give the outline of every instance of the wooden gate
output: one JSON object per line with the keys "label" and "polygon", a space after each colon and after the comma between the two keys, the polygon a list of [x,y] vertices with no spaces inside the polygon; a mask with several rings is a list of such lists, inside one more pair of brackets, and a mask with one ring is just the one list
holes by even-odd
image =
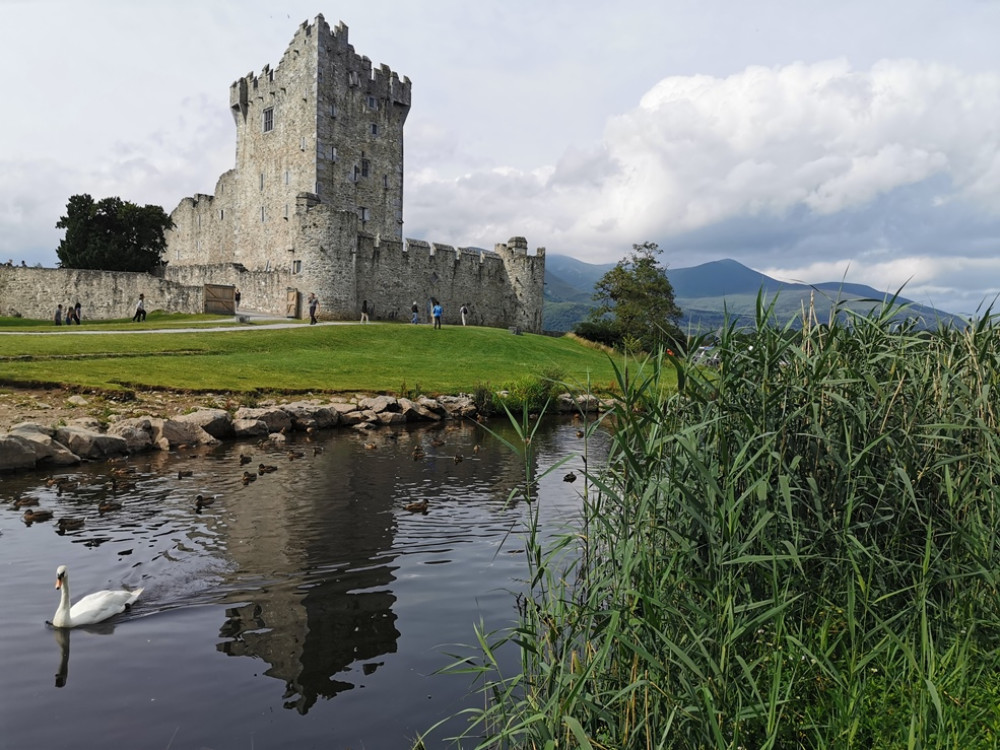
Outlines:
{"label": "wooden gate", "polygon": [[288,288],[286,294],[286,317],[291,318],[300,318],[301,316],[300,295],[297,289],[292,288]]}
{"label": "wooden gate", "polygon": [[209,314],[232,315],[236,314],[235,297],[235,286],[227,285],[204,284],[204,313]]}

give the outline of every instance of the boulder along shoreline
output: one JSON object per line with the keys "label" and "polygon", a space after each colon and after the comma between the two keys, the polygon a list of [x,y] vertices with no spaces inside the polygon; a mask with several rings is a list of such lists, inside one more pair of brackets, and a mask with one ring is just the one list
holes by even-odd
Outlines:
{"label": "boulder along shoreline", "polygon": [[[182,447],[213,445],[228,439],[265,439],[281,444],[289,433],[342,428],[368,430],[386,426],[480,417],[471,395],[408,398],[383,395],[356,395],[352,397],[309,398],[287,401],[269,399],[254,406],[237,406],[221,396],[204,396],[196,403],[197,396],[175,394],[153,395],[146,414],[141,405],[129,405],[120,410],[79,394],[51,396],[47,391],[40,402],[36,393],[32,398],[41,406],[34,411],[22,404],[19,414],[27,410],[29,418],[14,422],[5,433],[0,433],[0,471],[5,473],[75,465],[88,461],[108,460],[155,450],[166,451]],[[554,411],[562,414],[599,411],[611,405],[592,396],[574,396],[565,392],[554,401]],[[182,413],[162,417],[173,396],[178,396]],[[58,408],[46,402],[63,398]],[[95,416],[94,412],[106,413],[106,420]]]}

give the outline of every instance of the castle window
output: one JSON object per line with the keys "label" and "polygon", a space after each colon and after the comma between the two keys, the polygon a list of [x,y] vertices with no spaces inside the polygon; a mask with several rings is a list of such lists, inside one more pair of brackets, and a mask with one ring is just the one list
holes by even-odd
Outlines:
{"label": "castle window", "polygon": [[388,177],[387,175],[383,175],[383,187],[386,189],[390,188],[389,187],[389,182]]}
{"label": "castle window", "polygon": [[262,128],[263,132],[269,132],[273,130],[273,108],[270,107],[263,110]]}
{"label": "castle window", "polygon": [[300,150],[305,152],[306,148],[306,140],[304,137],[300,139]]}
{"label": "castle window", "polygon": [[261,206],[260,213],[261,218],[261,222],[264,223],[265,221],[265,210],[264,206]]}
{"label": "castle window", "polygon": [[301,273],[301,268],[302,260],[293,260],[292,263],[292,274],[297,274]]}
{"label": "castle window", "polygon": [[285,185],[289,185],[290,183],[290,172],[287,168],[284,173],[284,179]]}
{"label": "castle window", "polygon": [[376,97],[372,96],[367,96],[367,104],[369,109],[376,110],[378,109],[378,101]]}
{"label": "castle window", "polygon": [[370,210],[366,207],[359,207],[359,215],[362,222],[366,222],[370,220]]}
{"label": "castle window", "polygon": [[264,174],[260,172],[259,180],[260,190],[264,190]]}
{"label": "castle window", "polygon": [[361,159],[361,177],[368,177],[370,172],[370,163],[368,159]]}
{"label": "castle window", "polygon": [[355,165],[351,176],[351,182],[357,182],[360,176],[360,167],[357,165]]}
{"label": "castle window", "polygon": [[225,216],[224,209],[220,209],[219,214],[219,218],[220,220],[224,220]]}
{"label": "castle window", "polygon": [[284,218],[287,220],[289,217],[289,205],[285,203],[284,210]]}
{"label": "castle window", "polygon": [[337,148],[335,146],[331,146],[330,151],[330,159],[333,161],[337,161],[338,156],[337,152]]}
{"label": "castle window", "polygon": [[337,114],[337,108],[335,103],[334,103],[330,105],[330,116],[334,118],[336,118]]}
{"label": "castle window", "polygon": [[360,81],[358,72],[353,70],[348,73],[348,80],[349,86],[360,86]]}
{"label": "castle window", "polygon": [[371,123],[370,130],[371,134],[374,135],[378,135],[378,124],[376,123]]}

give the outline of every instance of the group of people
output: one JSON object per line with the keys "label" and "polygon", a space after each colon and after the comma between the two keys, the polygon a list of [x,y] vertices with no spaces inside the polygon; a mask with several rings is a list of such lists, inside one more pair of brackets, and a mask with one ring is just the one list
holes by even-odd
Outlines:
{"label": "group of people", "polygon": [[[311,325],[317,323],[320,306],[319,300],[315,293],[310,293],[307,299],[308,311]],[[441,304],[436,298],[431,298],[431,315],[434,328],[441,328],[441,321],[443,313],[443,308]],[[366,299],[362,301],[360,322],[366,324],[370,322],[371,307]],[[411,323],[415,324],[419,323],[419,304],[414,300],[411,309]],[[464,304],[460,307],[461,322],[463,326],[467,325],[469,310],[468,305]]]}
{"label": "group of people", "polygon": [[64,309],[62,303],[58,304],[55,312],[54,321],[56,326],[61,326],[65,320],[66,325],[81,324],[81,311],[82,307],[80,302],[76,302],[74,306],[67,305]]}
{"label": "group of people", "polygon": [[[443,313],[443,308],[440,302],[435,298],[431,298],[431,315],[434,328],[441,328],[441,320]],[[414,301],[411,308],[412,317],[410,322],[414,324],[419,324],[419,307],[418,302]],[[466,304],[462,304],[460,308],[461,324],[466,327],[469,313],[469,309]]]}

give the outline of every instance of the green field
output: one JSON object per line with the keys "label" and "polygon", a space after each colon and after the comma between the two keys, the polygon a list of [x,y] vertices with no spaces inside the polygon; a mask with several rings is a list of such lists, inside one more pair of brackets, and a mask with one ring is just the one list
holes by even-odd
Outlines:
{"label": "green field", "polygon": [[[506,329],[449,326],[436,331],[429,325],[390,324],[313,326],[305,325],[276,329],[253,325],[237,331],[208,330],[226,321],[198,316],[151,316],[143,325],[113,320],[100,325],[107,333],[79,336],[75,326],[52,335],[0,335],[0,383],[9,386],[63,386],[105,390],[159,389],[242,393],[365,392],[448,394],[473,391],[483,385],[502,389],[526,378],[553,378],[574,386],[609,387],[614,379],[612,362],[607,355],[570,337],[556,338],[531,334],[513,335]],[[49,322],[0,319],[0,333],[37,331],[46,334],[58,332]],[[201,326],[207,330],[163,332],[161,328]]]}

